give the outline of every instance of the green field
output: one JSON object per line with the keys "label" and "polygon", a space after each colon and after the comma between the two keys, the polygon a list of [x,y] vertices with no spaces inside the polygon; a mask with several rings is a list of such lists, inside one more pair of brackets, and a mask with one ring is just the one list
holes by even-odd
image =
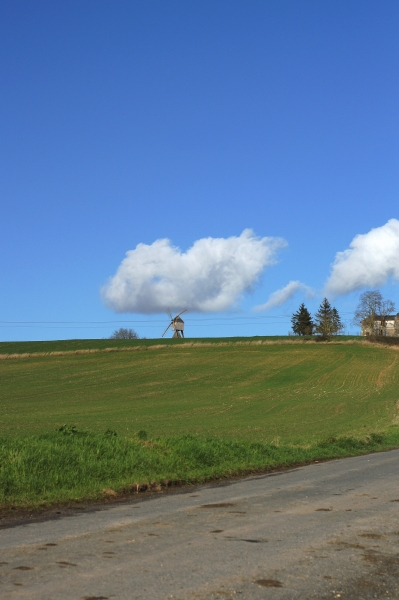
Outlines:
{"label": "green field", "polygon": [[[54,352],[98,351],[145,348],[162,345],[163,346],[184,346],[187,344],[193,344],[197,345],[202,344],[226,345],[259,343],[273,343],[277,342],[292,343],[304,343],[304,338],[294,336],[290,337],[284,336],[256,336],[252,337],[209,338],[181,339],[166,338],[156,339],[122,340],[106,339],[88,339],[41,341],[11,342],[0,342],[0,357],[16,354],[48,354]],[[360,341],[363,339],[358,336],[339,336],[339,342],[356,341]],[[305,338],[306,341],[312,341],[312,338]]]}
{"label": "green field", "polygon": [[[259,338],[236,340],[169,341],[145,340],[109,344],[111,340],[0,344],[0,506],[29,505],[99,497],[103,488],[130,489],[139,481],[158,482],[162,480],[199,481],[235,474],[388,448],[399,445],[399,351],[355,340],[324,343]],[[66,424],[63,434],[56,430]]]}
{"label": "green field", "polygon": [[109,428],[128,436],[143,428],[151,436],[184,434],[188,433],[232,439],[301,444],[339,435],[354,435],[383,430],[396,418],[399,376],[399,354],[395,350],[364,344],[311,343],[307,344],[273,344],[255,343],[244,345],[236,342],[226,345],[214,343],[207,345],[157,345],[129,351],[53,355],[0,360],[0,427],[3,434],[26,434],[50,431],[66,423],[97,431]]}

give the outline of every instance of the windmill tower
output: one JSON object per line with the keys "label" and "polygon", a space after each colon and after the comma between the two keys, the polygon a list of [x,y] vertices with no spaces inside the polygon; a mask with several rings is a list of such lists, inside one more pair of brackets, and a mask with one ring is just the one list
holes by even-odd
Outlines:
{"label": "windmill tower", "polygon": [[170,322],[162,335],[163,338],[171,326],[173,331],[174,331],[173,338],[180,338],[180,337],[184,338],[184,321],[179,316],[188,310],[186,309],[173,318],[169,309],[167,312],[170,318]]}

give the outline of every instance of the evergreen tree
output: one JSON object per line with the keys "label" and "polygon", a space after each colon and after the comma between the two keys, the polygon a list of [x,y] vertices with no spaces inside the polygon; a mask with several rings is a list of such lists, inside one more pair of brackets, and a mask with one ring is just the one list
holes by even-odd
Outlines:
{"label": "evergreen tree", "polygon": [[344,329],[344,326],[341,320],[338,312],[336,308],[334,307],[333,306],[332,313],[332,319],[333,329],[337,335],[339,333]]}
{"label": "evergreen tree", "polygon": [[302,303],[297,312],[293,314],[291,319],[292,327],[293,332],[297,335],[311,335],[313,331],[314,326],[311,315],[308,310],[303,303]]}
{"label": "evergreen tree", "polygon": [[332,307],[325,297],[318,310],[315,316],[315,330],[323,339],[328,340],[334,335],[338,334],[343,328],[343,326],[336,308]]}

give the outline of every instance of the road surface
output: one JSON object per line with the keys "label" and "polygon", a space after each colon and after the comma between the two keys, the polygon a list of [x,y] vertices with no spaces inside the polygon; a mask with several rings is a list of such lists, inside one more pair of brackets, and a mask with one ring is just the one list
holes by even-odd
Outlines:
{"label": "road surface", "polygon": [[40,521],[0,529],[0,597],[4,600],[34,599],[47,600],[163,599],[188,600],[220,599],[283,600],[338,598],[353,600],[399,597],[399,450],[372,455],[311,465],[287,471],[157,495],[147,499],[138,497],[126,503],[49,516]]}

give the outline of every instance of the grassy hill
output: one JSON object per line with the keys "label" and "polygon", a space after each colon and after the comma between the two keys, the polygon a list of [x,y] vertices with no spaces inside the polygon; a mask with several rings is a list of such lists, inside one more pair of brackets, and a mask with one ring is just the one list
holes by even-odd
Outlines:
{"label": "grassy hill", "polygon": [[[303,343],[304,339],[296,336],[289,337],[285,336],[255,336],[253,337],[239,337],[180,339],[167,338],[153,339],[125,340],[103,339],[79,339],[46,341],[0,342],[0,358],[6,355],[19,354],[47,354],[55,352],[104,351],[112,349],[115,350],[129,350],[145,348],[162,345],[179,346],[190,344],[196,345],[205,344],[229,345],[238,343],[242,344],[283,342],[286,343]],[[364,338],[357,336],[339,336],[339,342],[356,341],[360,341]]]}
{"label": "grassy hill", "polygon": [[[233,340],[184,341],[166,340],[117,341],[110,345],[111,340],[53,342],[6,344],[7,354],[32,352],[31,357],[0,360],[1,401],[0,429],[3,434],[27,434],[51,431],[65,423],[100,432],[110,427],[122,435],[130,435],[139,430],[146,430],[150,436],[185,434],[193,434],[254,441],[305,444],[331,436],[344,435],[358,435],[383,430],[391,424],[397,415],[399,372],[399,355],[395,350],[363,344],[345,343],[269,343],[264,340]],[[89,353],[89,348],[103,351]],[[2,343],[0,353],[6,353]],[[105,351],[107,347],[118,351]]]}
{"label": "grassy hill", "polygon": [[398,407],[399,351],[358,341],[342,341],[335,343],[300,343],[296,340],[259,338],[219,340],[144,340],[130,342],[101,340],[6,344],[0,345],[0,509],[7,512],[16,508],[54,505],[164,488],[174,484],[202,481],[392,448],[399,445]]}

